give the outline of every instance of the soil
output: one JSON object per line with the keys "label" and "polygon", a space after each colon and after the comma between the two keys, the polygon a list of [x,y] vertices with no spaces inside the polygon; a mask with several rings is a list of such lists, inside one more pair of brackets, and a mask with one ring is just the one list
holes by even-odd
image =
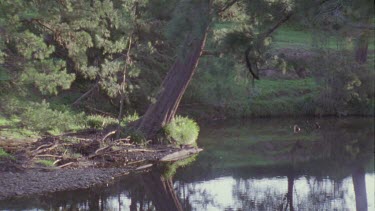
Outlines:
{"label": "soil", "polygon": [[132,169],[128,168],[110,168],[102,169],[89,168],[85,169],[62,169],[50,171],[32,170],[27,170],[19,172],[0,172],[0,201],[12,197],[18,197],[27,195],[42,194],[50,192],[87,188],[96,185],[106,183],[117,177],[127,174]]}
{"label": "soil", "polygon": [[113,131],[102,131],[90,130],[72,134],[67,134],[59,136],[49,136],[36,140],[28,142],[24,141],[20,142],[13,140],[0,140],[0,147],[13,156],[6,158],[0,158],[0,200],[33,194],[41,194],[59,191],[80,189],[109,182],[113,178],[127,174],[133,171],[141,171],[151,167],[154,163],[181,159],[193,154],[197,153],[201,150],[190,146],[178,147],[171,145],[140,145],[132,142],[127,138],[119,139],[115,140]]}

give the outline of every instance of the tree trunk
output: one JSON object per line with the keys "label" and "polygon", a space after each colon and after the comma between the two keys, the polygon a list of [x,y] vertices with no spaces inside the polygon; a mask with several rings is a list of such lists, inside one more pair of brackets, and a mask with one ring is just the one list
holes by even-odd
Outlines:
{"label": "tree trunk", "polygon": [[355,54],[355,58],[357,63],[362,64],[366,63],[367,59],[368,50],[368,46],[369,42],[367,33],[365,32],[363,32],[359,37],[356,44]]}
{"label": "tree trunk", "polygon": [[177,60],[170,69],[161,86],[161,92],[158,97],[156,103],[150,105],[148,109],[136,127],[141,131],[146,138],[153,138],[162,127],[173,119],[183,95],[196,69],[200,57],[204,48],[207,34],[207,30],[206,29],[199,39],[191,38],[188,47],[190,51],[184,58],[178,58]]}

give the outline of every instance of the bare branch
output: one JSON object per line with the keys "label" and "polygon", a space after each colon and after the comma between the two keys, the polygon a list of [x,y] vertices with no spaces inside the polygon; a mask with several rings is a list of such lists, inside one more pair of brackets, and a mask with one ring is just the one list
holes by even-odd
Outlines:
{"label": "bare branch", "polygon": [[72,105],[77,105],[80,101],[86,97],[93,91],[98,87],[99,83],[100,82],[96,82],[94,86],[93,86],[85,93],[76,100]]}
{"label": "bare branch", "polygon": [[223,13],[232,6],[238,2],[238,0],[233,0],[229,2],[228,3],[218,10],[218,14],[221,15]]}

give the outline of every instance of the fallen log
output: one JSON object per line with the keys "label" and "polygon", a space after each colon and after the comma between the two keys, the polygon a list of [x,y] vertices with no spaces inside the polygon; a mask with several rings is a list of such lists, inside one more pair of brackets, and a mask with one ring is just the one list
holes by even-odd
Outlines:
{"label": "fallen log", "polygon": [[194,154],[196,154],[202,151],[204,149],[198,148],[190,148],[188,149],[183,149],[179,151],[169,154],[163,157],[158,161],[163,162],[168,162],[181,160],[189,157]]}

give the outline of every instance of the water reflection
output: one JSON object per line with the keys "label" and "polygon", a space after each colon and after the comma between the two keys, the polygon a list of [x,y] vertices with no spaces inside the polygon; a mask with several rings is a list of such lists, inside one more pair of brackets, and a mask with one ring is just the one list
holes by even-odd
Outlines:
{"label": "water reflection", "polygon": [[[162,167],[145,174],[125,177],[108,186],[103,186],[85,190],[57,193],[46,196],[0,201],[0,209],[13,210],[39,209],[48,210],[237,210],[374,210],[374,142],[373,119],[349,119],[339,120],[335,119],[319,120],[321,128],[317,130],[308,124],[316,120],[282,120],[261,120],[241,122],[225,122],[201,128],[200,145],[206,149],[192,163],[193,159]],[[291,125],[298,124],[302,129],[300,133],[294,134]]]}
{"label": "water reflection", "polygon": [[183,211],[182,206],[178,198],[174,189],[173,183],[171,178],[167,178],[157,171],[153,171],[141,177],[142,184],[146,190],[152,201],[155,206],[156,210],[170,210]]}
{"label": "water reflection", "polygon": [[367,200],[366,186],[365,175],[365,171],[363,167],[361,166],[359,167],[353,171],[352,176],[353,183],[355,195],[356,205],[356,209],[359,210],[367,210],[368,205]]}

